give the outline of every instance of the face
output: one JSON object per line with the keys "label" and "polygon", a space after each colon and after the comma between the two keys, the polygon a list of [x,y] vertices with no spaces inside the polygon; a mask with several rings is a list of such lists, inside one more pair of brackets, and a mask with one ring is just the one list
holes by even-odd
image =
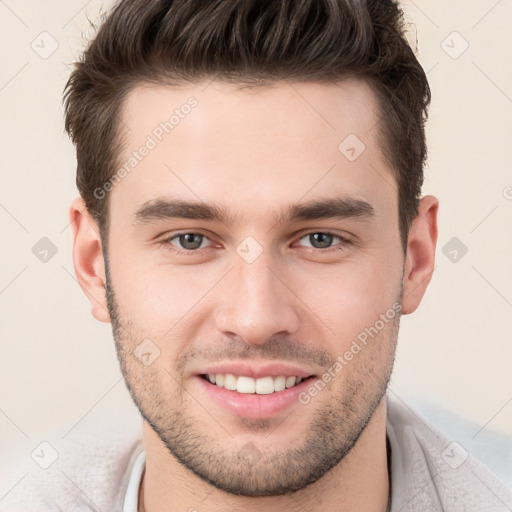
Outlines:
{"label": "face", "polygon": [[248,496],[278,495],[301,489],[324,475],[350,452],[384,395],[392,369],[400,315],[404,261],[399,234],[397,193],[392,173],[379,148],[376,99],[366,83],[346,79],[339,84],[287,83],[247,91],[217,81],[178,88],[139,86],[127,97],[122,114],[126,129],[120,161],[126,167],[109,191],[111,225],[107,267],[107,299],[119,360],[133,400],[170,453],[192,472],[222,490]]}

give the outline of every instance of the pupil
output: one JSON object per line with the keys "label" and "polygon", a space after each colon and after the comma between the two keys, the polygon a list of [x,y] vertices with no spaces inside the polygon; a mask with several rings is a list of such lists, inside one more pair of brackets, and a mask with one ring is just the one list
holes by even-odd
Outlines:
{"label": "pupil", "polygon": [[321,248],[330,247],[328,246],[332,243],[332,239],[333,235],[331,235],[324,233],[314,233],[310,235],[310,242],[311,240],[313,246],[316,247],[316,245],[314,244],[320,243]]}

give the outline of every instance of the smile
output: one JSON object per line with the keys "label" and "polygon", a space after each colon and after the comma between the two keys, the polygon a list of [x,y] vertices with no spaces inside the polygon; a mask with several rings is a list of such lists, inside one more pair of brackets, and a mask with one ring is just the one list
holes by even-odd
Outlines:
{"label": "smile", "polygon": [[219,374],[205,374],[200,376],[216,386],[243,394],[254,394],[265,395],[283,391],[298,385],[304,380],[302,377],[288,376],[266,376],[258,378],[254,378],[249,376],[236,376],[232,374],[217,373]]}

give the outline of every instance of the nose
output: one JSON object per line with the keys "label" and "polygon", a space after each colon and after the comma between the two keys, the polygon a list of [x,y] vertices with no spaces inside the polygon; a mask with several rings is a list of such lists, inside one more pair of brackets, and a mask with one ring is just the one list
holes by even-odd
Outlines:
{"label": "nose", "polygon": [[248,263],[241,258],[235,259],[235,267],[226,277],[222,285],[222,295],[224,299],[217,310],[216,321],[217,329],[225,335],[236,335],[250,344],[257,345],[262,345],[278,334],[283,335],[292,335],[299,329],[299,308],[300,302],[291,289],[287,271],[280,272],[275,269],[271,258],[264,251],[254,262]]}

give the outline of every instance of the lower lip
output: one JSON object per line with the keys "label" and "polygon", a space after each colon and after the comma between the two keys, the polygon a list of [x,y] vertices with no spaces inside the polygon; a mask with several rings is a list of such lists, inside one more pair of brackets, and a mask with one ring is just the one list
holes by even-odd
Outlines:
{"label": "lower lip", "polygon": [[298,403],[298,395],[308,387],[314,379],[314,377],[307,378],[297,385],[287,389],[269,394],[245,394],[223,388],[211,383],[200,376],[196,376],[199,384],[213,401],[235,416],[258,419],[271,417],[281,413],[293,405]]}

